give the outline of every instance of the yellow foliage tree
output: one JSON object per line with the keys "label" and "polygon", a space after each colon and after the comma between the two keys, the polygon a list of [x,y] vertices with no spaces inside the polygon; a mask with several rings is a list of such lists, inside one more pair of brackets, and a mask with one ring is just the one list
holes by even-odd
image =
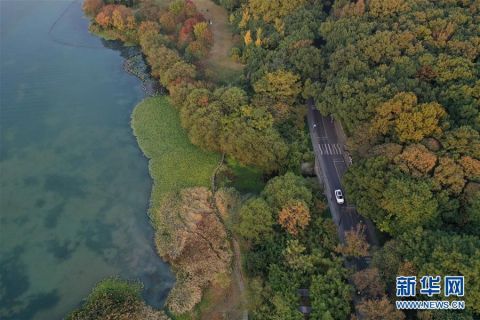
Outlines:
{"label": "yellow foliage tree", "polygon": [[256,38],[255,45],[258,47],[262,45],[262,39],[261,41],[263,31],[262,28],[258,28],[256,32]]}
{"label": "yellow foliage tree", "polygon": [[291,106],[296,100],[302,89],[299,76],[289,71],[281,70],[276,70],[278,71],[268,73],[261,79],[254,84],[254,89],[257,94],[256,99],[260,99],[259,103],[268,106],[278,103],[283,103]]}
{"label": "yellow foliage tree", "polygon": [[401,142],[418,142],[424,138],[436,134],[440,134],[442,131],[441,122],[447,114],[444,108],[439,104],[434,102],[418,104],[417,98],[415,94],[410,92],[402,92],[395,95],[393,98],[378,106],[376,110],[376,114],[372,122],[371,129],[373,133],[377,134],[393,136]]}
{"label": "yellow foliage tree", "polygon": [[244,41],[246,46],[250,45],[252,42],[253,41],[251,35],[251,31],[249,30],[245,33],[244,37]]}
{"label": "yellow foliage tree", "polygon": [[293,12],[298,8],[306,4],[307,0],[271,0],[267,1],[263,0],[249,0],[248,5],[251,12],[255,18],[262,18],[266,22],[273,22],[276,20],[282,20],[284,17]]}

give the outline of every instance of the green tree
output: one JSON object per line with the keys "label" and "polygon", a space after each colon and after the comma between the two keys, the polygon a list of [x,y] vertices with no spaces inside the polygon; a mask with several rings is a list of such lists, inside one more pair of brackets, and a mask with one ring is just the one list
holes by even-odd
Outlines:
{"label": "green tree", "polygon": [[304,201],[307,205],[311,205],[313,197],[311,190],[307,187],[305,179],[290,172],[289,172],[284,175],[275,177],[268,182],[262,193],[269,205],[277,212],[291,201],[296,200]]}
{"label": "green tree", "polygon": [[350,306],[351,302],[353,289],[346,281],[346,270],[339,266],[336,268],[331,268],[323,275],[318,275],[313,277],[310,287],[310,292],[312,310],[311,317],[318,319],[335,319],[342,320],[347,318],[351,310]]}
{"label": "green tree", "polygon": [[168,88],[172,82],[185,81],[192,81],[196,76],[196,69],[194,65],[187,63],[183,61],[178,61],[167,69],[166,72],[161,75],[160,78],[161,83]]}
{"label": "green tree", "polygon": [[343,178],[343,184],[350,199],[356,206],[359,212],[369,218],[378,224],[385,218],[385,213],[380,206],[383,199],[383,194],[387,186],[387,181],[391,179],[393,173],[388,167],[388,160],[383,157],[375,157],[360,161],[350,166]]}
{"label": "green tree", "polygon": [[442,143],[445,149],[455,154],[463,155],[467,155],[475,158],[480,159],[480,133],[476,130],[469,126],[463,126],[447,132],[442,140]]}
{"label": "green tree", "polygon": [[430,231],[419,229],[403,234],[396,239],[386,243],[385,246],[374,259],[374,264],[380,267],[384,272],[384,278],[391,288],[394,286],[394,281],[396,274],[402,274],[400,268],[405,261],[411,261],[413,274],[420,277],[428,274],[451,275],[463,275],[465,278],[465,288],[468,288],[468,295],[465,296],[467,311],[476,313],[480,313],[480,307],[477,302],[480,295],[480,275],[477,271],[480,267],[480,252],[478,248],[480,245],[480,238],[476,236],[457,234],[441,231]]}
{"label": "green tree", "polygon": [[430,226],[435,220],[438,214],[438,203],[434,197],[429,184],[423,181],[419,181],[406,177],[401,178],[394,178],[388,183],[383,195],[380,205],[385,211],[385,215],[381,221],[378,221],[378,225],[381,230],[393,234],[399,234],[413,227],[420,226]]}
{"label": "green tree", "polygon": [[281,168],[287,155],[288,148],[285,142],[278,132],[273,126],[273,120],[270,114],[265,110],[248,106],[242,106],[238,112],[222,119],[223,129],[220,141],[222,150],[236,159],[241,163],[245,165],[254,165],[267,172],[272,172]]}
{"label": "green tree", "polygon": [[239,221],[234,230],[243,237],[254,242],[258,242],[273,237],[273,228],[274,222],[272,210],[266,202],[266,201],[261,198],[254,198],[247,200],[240,210],[239,215]]}

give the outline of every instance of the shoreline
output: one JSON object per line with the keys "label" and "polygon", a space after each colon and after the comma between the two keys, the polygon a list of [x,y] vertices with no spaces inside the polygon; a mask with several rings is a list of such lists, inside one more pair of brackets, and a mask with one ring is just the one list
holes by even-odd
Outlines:
{"label": "shoreline", "polygon": [[[141,151],[148,161],[149,175],[152,181],[148,213],[155,234],[154,243],[158,256],[168,265],[175,278],[175,282],[169,293],[163,309],[175,319],[179,317],[197,317],[201,309],[205,308],[205,296],[207,291],[228,292],[236,290],[232,272],[239,264],[232,265],[232,249],[227,236],[227,228],[215,214],[214,193],[210,191],[212,175],[216,172],[220,158],[220,154],[204,150],[191,142],[188,132],[181,124],[180,113],[167,91],[169,81],[162,77],[168,71],[153,64],[151,68],[140,46],[130,46],[128,41],[106,39],[102,33],[97,33],[90,28],[90,32],[101,39],[105,47],[120,51],[124,60],[122,65],[124,70],[141,81],[144,97],[134,108],[131,114],[131,127]],[[170,49],[171,56],[182,62],[190,81],[195,80],[195,70],[193,75],[188,73],[190,66],[176,51]],[[198,250],[193,254],[188,247],[195,246]],[[228,304],[239,305],[234,297]],[[173,61],[169,67],[175,66],[177,62]],[[209,307],[213,313],[219,310]],[[244,288],[243,281],[239,287]],[[241,290],[240,296],[245,293]]]}
{"label": "shoreline", "polygon": [[157,95],[167,95],[165,88],[161,86],[157,80],[150,73],[151,70],[145,59],[145,57],[139,46],[129,46],[119,40],[110,40],[104,39],[100,34],[92,33],[96,36],[101,38],[103,43],[106,48],[119,51],[121,56],[124,60],[122,67],[128,73],[139,79],[142,85],[142,88],[146,95],[144,98]]}

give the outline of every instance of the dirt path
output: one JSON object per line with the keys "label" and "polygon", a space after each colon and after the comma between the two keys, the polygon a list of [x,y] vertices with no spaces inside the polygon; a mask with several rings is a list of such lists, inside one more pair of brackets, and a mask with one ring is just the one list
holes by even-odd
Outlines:
{"label": "dirt path", "polygon": [[218,218],[224,226],[231,243],[232,248],[233,252],[233,266],[232,275],[237,287],[238,291],[238,298],[236,298],[240,300],[235,303],[241,307],[241,316],[238,317],[238,320],[248,320],[248,311],[245,307],[247,302],[246,295],[245,285],[242,266],[241,255],[240,247],[236,238],[231,232],[229,232],[217,207],[214,198],[217,190],[216,183],[216,176],[219,170],[224,164],[225,154],[222,154],[222,157],[218,165],[215,169],[212,175],[211,181],[212,199],[212,205],[214,208]]}
{"label": "dirt path", "polygon": [[223,69],[237,71],[243,68],[242,64],[234,62],[230,57],[230,50],[234,45],[233,36],[230,30],[228,19],[228,12],[223,8],[210,0],[192,0],[200,12],[204,15],[206,19],[212,21],[212,25],[211,25],[214,37],[214,43],[207,61],[209,65],[219,72]]}
{"label": "dirt path", "polygon": [[[241,302],[244,307],[247,303],[246,298],[245,286],[242,267],[240,247],[237,241],[233,235],[232,240],[232,245],[234,253],[234,268],[233,273],[239,289],[241,297]],[[242,313],[242,320],[248,320],[248,310],[243,308]]]}

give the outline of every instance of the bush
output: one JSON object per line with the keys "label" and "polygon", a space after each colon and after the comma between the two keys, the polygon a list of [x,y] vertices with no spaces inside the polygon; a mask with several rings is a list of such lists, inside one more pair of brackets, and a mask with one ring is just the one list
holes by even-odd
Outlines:
{"label": "bush", "polygon": [[105,319],[132,320],[136,319],[140,320],[139,315],[142,308],[142,303],[140,293],[142,287],[139,283],[122,280],[118,278],[109,278],[98,283],[87,298],[83,306],[79,309],[71,313],[67,318],[68,320]]}

